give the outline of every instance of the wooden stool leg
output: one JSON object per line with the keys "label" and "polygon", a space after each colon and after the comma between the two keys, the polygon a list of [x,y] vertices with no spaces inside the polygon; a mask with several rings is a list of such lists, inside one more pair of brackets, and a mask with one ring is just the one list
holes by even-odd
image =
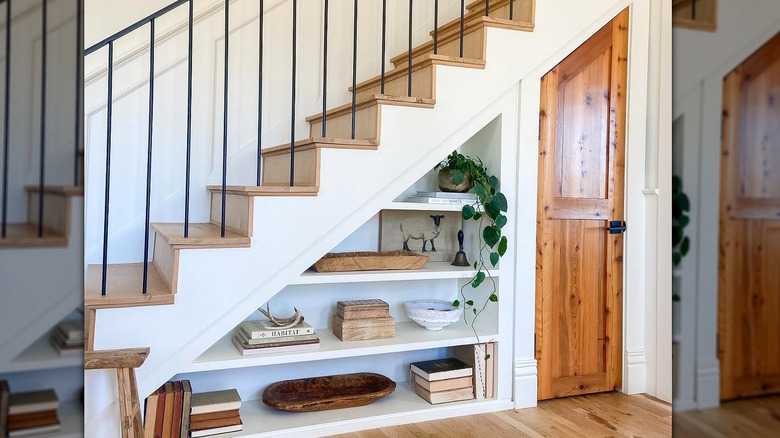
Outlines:
{"label": "wooden stool leg", "polygon": [[143,438],[143,426],[135,374],[135,368],[118,368],[117,372],[122,438]]}

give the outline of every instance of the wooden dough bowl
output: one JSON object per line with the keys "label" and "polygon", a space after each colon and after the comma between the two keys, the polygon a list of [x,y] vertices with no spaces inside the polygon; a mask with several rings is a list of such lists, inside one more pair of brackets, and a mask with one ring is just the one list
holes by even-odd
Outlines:
{"label": "wooden dough bowl", "polygon": [[263,402],[267,405],[274,408],[294,412],[310,412],[364,406],[370,404],[394,391],[397,383],[382,375],[373,373],[356,373],[339,375],[283,381],[272,384],[264,390],[262,397]]}
{"label": "wooden dough bowl", "polygon": [[384,252],[359,252],[337,253],[329,253],[324,256],[311,267],[317,272],[340,272],[355,271],[378,270],[409,270],[422,268],[429,259],[427,256],[405,251],[388,251]]}

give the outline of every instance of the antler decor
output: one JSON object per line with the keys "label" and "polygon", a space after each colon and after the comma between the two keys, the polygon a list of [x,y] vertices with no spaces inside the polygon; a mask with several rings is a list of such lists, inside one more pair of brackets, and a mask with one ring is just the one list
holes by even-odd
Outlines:
{"label": "antler decor", "polygon": [[271,314],[270,310],[270,306],[267,302],[266,309],[258,308],[258,311],[268,318],[271,324],[270,327],[281,329],[286,329],[291,328],[297,325],[305,319],[301,314],[301,313],[298,309],[294,307],[295,314],[289,317],[285,318],[276,318]]}

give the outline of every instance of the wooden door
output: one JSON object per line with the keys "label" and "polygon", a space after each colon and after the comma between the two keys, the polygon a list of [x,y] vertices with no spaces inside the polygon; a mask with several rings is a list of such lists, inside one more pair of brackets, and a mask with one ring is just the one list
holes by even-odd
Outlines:
{"label": "wooden door", "polygon": [[726,399],[780,392],[780,33],[725,78],[724,93],[720,218],[718,350],[721,374],[721,398]]}
{"label": "wooden door", "polygon": [[608,229],[611,221],[623,221],[626,90],[629,10],[625,10],[542,78],[541,91],[539,177],[537,223],[536,357],[538,361],[538,398],[542,399],[613,390],[621,385],[623,235],[616,230],[614,235]]}

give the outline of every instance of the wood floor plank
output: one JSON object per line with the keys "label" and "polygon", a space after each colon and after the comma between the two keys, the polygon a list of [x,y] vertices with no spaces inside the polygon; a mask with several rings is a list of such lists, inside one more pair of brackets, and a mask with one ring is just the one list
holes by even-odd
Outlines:
{"label": "wood floor plank", "polygon": [[[541,401],[536,408],[505,411],[411,424],[335,436],[337,438],[510,438],[567,438],[600,437],[631,438],[635,437],[650,438],[672,437],[671,404],[641,395],[627,395],[615,392]],[[717,435],[700,433],[695,436],[752,436],[753,429],[742,423],[738,430],[743,435]],[[754,407],[755,416],[767,419],[772,417],[771,411]],[[776,414],[777,427],[780,431],[780,415]]]}
{"label": "wood floor plank", "polygon": [[674,435],[684,437],[699,437],[704,436],[716,438],[739,437],[766,438],[777,437],[780,430],[780,396],[767,396],[723,402],[719,408],[681,412],[674,414],[673,423]]}

